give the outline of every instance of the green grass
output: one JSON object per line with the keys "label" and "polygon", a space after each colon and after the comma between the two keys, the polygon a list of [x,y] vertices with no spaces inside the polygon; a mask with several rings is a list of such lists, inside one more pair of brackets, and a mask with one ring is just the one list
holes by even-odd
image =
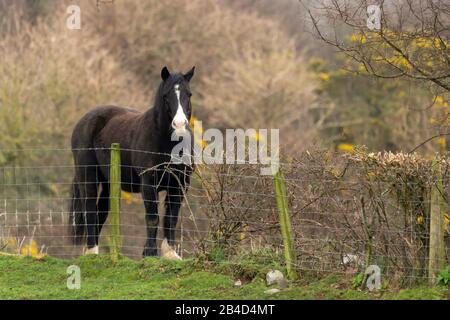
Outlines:
{"label": "green grass", "polygon": [[[62,260],[50,257],[38,258],[0,255],[0,299],[448,299],[448,288],[442,287],[429,288],[424,286],[406,290],[386,290],[376,293],[352,289],[351,278],[340,275],[332,275],[318,281],[303,278],[295,283],[290,283],[289,287],[274,295],[268,295],[263,291],[267,290],[264,280],[265,271],[277,265],[264,265],[243,256],[240,264],[224,261],[209,263],[197,260],[169,261],[156,258],[148,258],[141,261],[135,261],[121,257],[118,262],[114,262],[107,256],[84,256],[74,260]],[[66,284],[68,276],[66,270],[69,265],[78,265],[81,270],[81,290],[68,290]],[[239,278],[243,281],[243,286],[234,287],[234,281]]]}

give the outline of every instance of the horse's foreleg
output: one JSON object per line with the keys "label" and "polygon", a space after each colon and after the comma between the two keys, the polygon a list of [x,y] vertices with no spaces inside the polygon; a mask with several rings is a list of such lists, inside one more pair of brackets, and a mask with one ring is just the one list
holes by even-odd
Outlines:
{"label": "horse's foreleg", "polygon": [[156,239],[159,221],[158,208],[158,198],[156,182],[154,181],[154,177],[150,175],[144,175],[142,181],[142,196],[144,201],[145,209],[145,217],[147,233],[147,240],[144,248],[143,255],[144,257],[149,256],[157,256],[157,248]]}
{"label": "horse's foreleg", "polygon": [[165,202],[166,210],[164,218],[164,237],[168,240],[168,244],[172,247],[175,243],[175,231],[178,219],[180,209],[182,200],[183,200],[183,196],[177,186],[176,190],[169,190],[167,194]]}

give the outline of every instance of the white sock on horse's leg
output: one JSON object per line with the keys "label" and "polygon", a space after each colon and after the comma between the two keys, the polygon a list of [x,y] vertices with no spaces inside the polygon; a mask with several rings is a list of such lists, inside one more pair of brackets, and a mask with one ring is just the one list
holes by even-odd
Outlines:
{"label": "white sock on horse's leg", "polygon": [[90,254],[97,254],[99,253],[99,249],[98,246],[95,246],[91,248],[86,248],[84,253],[85,255]]}
{"label": "white sock on horse's leg", "polygon": [[182,259],[176,252],[168,243],[167,239],[165,237],[161,244],[161,257],[166,259],[175,260],[182,260]]}

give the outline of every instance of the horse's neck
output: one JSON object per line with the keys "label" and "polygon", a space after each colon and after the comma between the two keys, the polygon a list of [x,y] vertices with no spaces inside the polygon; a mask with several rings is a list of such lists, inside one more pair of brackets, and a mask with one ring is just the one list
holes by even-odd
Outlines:
{"label": "horse's neck", "polygon": [[147,110],[143,115],[143,127],[146,132],[151,141],[150,145],[146,145],[146,148],[150,148],[157,152],[166,153],[170,153],[174,143],[171,139],[171,136],[169,131],[170,121],[167,116],[167,114],[164,110],[162,105],[157,105]]}

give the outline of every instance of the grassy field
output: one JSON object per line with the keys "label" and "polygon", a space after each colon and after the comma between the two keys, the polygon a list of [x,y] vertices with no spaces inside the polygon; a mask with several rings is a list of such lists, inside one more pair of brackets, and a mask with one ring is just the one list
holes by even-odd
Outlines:
{"label": "grassy field", "polygon": [[[122,257],[116,264],[107,256],[84,256],[74,260],[62,260],[49,257],[38,259],[27,257],[0,255],[0,299],[7,299],[449,299],[448,288],[420,286],[412,289],[403,290],[387,288],[376,294],[351,288],[351,277],[332,275],[317,281],[303,279],[294,283],[290,283],[289,287],[276,294],[270,295],[264,292],[267,288],[264,279],[265,272],[274,266],[263,266],[249,260],[243,260],[241,264],[226,262],[221,262],[212,264],[197,260],[169,261],[156,258],[148,258],[138,262]],[[68,290],[66,284],[68,276],[66,272],[68,265],[78,265],[81,270],[81,288],[77,290]],[[238,279],[242,280],[242,286],[235,286],[234,282]]]}

